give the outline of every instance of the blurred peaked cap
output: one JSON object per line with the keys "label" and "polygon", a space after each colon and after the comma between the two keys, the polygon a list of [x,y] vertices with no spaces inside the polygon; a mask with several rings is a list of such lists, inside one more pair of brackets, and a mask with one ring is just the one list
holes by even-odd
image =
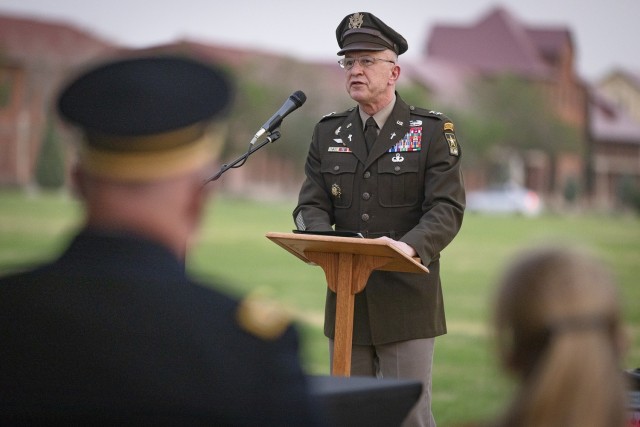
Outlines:
{"label": "blurred peaked cap", "polygon": [[340,23],[336,29],[336,36],[340,50],[337,55],[343,55],[349,51],[381,51],[386,49],[390,49],[399,55],[407,51],[408,44],[404,37],[387,25],[373,14],[366,12],[356,12],[345,17]]}
{"label": "blurred peaked cap", "polygon": [[225,111],[232,98],[232,89],[225,75],[211,65],[182,56],[167,55],[124,58],[105,63],[82,74],[61,91],[58,101],[58,110],[64,119],[90,133],[119,136],[149,135],[173,130],[211,119]]}
{"label": "blurred peaked cap", "polygon": [[82,129],[85,137],[79,151],[79,164],[87,173],[128,181],[146,181],[175,176],[206,166],[212,159],[223,138],[210,132],[208,124],[228,111],[233,96],[231,84],[223,72],[212,65],[183,56],[157,55],[120,58],[100,65],[87,71],[69,83],[62,91],[58,99],[59,114],[66,120]]}

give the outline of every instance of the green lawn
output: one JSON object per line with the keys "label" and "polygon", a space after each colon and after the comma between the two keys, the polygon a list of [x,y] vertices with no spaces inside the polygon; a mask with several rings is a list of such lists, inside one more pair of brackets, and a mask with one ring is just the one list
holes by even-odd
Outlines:
{"label": "green lawn", "polygon": [[[496,367],[488,325],[494,281],[515,251],[533,244],[552,242],[573,243],[588,248],[601,256],[617,272],[631,341],[624,368],[640,367],[640,289],[635,278],[640,277],[640,219],[623,216],[545,216],[534,218],[468,215],[458,237],[442,255],[442,274],[449,333],[437,339],[433,382],[435,415],[439,425],[446,427],[491,417],[504,403],[512,386]],[[290,310],[302,332],[304,365],[309,373],[324,374],[328,373],[328,347],[321,330],[325,287],[324,274],[320,268],[306,265],[264,237],[268,231],[288,232],[292,229],[291,212],[294,202],[267,203],[218,198],[211,205],[199,240],[189,260],[189,269],[197,276],[222,278],[226,282],[225,291],[239,295],[256,290],[268,295]],[[0,273],[30,262],[49,257],[59,249],[73,231],[80,216],[79,205],[69,197],[57,195],[26,196],[6,191],[0,193]]]}

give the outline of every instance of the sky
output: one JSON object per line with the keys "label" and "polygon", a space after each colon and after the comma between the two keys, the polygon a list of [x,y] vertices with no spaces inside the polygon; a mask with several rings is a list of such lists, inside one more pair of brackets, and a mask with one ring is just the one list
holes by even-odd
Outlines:
{"label": "sky", "polygon": [[640,0],[390,0],[382,1],[324,0],[320,1],[298,0],[109,0],[0,0],[0,13],[37,18],[72,24],[109,41],[129,47],[142,47],[184,39],[241,47],[257,48],[302,59],[338,59],[335,29],[343,17],[357,11],[370,11],[408,39],[409,51],[403,56],[417,58],[422,52],[433,24],[471,25],[497,6],[501,6],[524,24],[536,26],[563,26],[571,31],[576,49],[576,67],[579,75],[593,83],[618,67],[640,73],[640,24]]}

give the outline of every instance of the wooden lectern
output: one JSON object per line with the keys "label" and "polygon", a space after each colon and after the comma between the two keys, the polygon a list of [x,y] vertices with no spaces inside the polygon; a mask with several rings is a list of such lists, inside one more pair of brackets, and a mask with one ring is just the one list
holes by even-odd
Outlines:
{"label": "wooden lectern", "polygon": [[323,235],[269,232],[265,236],[306,263],[318,265],[324,270],[328,286],[337,296],[335,332],[332,375],[350,376],[355,294],[362,292],[372,271],[377,270],[419,273],[429,273],[428,269],[420,263],[419,258],[412,258],[383,240]]}

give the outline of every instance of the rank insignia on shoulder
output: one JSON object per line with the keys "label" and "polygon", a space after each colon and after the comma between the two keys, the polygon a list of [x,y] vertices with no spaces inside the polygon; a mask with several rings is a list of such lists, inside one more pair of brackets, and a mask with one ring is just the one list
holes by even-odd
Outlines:
{"label": "rank insignia on shoulder", "polygon": [[444,123],[444,131],[454,131],[454,126],[452,122],[448,122]]}
{"label": "rank insignia on shoulder", "polygon": [[449,148],[449,152],[451,156],[459,156],[459,147],[454,133],[452,132],[444,132],[444,135],[448,144]]}
{"label": "rank insignia on shoulder", "polygon": [[274,340],[278,338],[283,334],[290,324],[290,319],[278,304],[265,298],[254,295],[250,295],[240,302],[239,306],[236,313],[236,320],[241,328],[251,334],[265,340]]}

